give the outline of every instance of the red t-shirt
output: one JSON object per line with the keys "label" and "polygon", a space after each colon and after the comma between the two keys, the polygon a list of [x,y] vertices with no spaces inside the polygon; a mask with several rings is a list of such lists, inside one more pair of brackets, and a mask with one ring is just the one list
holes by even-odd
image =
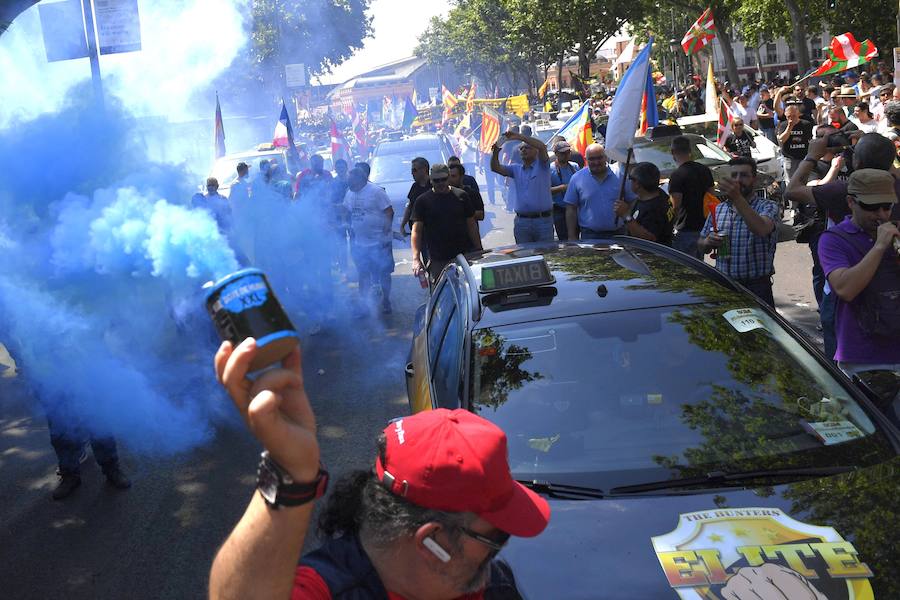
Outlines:
{"label": "red t-shirt", "polygon": [[[325,582],[317,572],[310,567],[304,566],[298,566],[295,573],[294,585],[292,591],[291,600],[331,600],[330,592]],[[479,592],[460,597],[456,600],[483,600],[483,592]],[[405,600],[402,596],[388,591],[388,600]]]}

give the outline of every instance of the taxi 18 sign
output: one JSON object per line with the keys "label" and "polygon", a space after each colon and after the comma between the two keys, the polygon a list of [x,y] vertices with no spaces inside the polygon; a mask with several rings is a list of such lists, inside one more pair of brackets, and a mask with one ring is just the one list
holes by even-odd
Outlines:
{"label": "taxi 18 sign", "polygon": [[[873,573],[857,554],[856,549],[831,527],[821,527],[796,521],[777,508],[742,508],[738,509],[717,509],[681,514],[676,529],[670,533],[652,538],[653,545],[668,582],[684,600],[742,596],[736,592],[739,586],[742,592],[753,589],[755,579],[760,591],[770,587],[773,579],[781,578],[793,585],[803,585],[816,592],[820,598],[870,599],[874,597],[869,580]],[[750,597],[766,600],[764,592]]]}

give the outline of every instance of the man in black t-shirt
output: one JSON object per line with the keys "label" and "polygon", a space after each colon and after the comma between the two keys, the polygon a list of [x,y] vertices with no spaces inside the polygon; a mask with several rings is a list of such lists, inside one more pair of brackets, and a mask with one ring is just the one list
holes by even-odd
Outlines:
{"label": "man in black t-shirt", "polygon": [[466,175],[464,166],[461,163],[457,162],[448,164],[450,176],[448,182],[451,187],[465,191],[468,195],[473,207],[475,220],[480,221],[484,220],[485,214],[484,203],[476,182],[473,188],[470,180],[474,181],[474,179]]}
{"label": "man in black t-shirt", "polygon": [[807,149],[813,134],[813,123],[800,119],[800,110],[798,104],[790,104],[784,109],[785,121],[780,122],[777,131],[777,139],[783,153],[787,180],[792,177],[800,163],[806,155]]}
{"label": "man in black t-shirt", "polygon": [[713,177],[709,168],[692,160],[690,140],[682,135],[672,140],[671,153],[679,167],[671,174],[669,182],[669,192],[675,211],[675,226],[676,233],[672,243],[674,248],[698,259],[703,258],[697,246],[700,232],[706,220],[704,213],[704,195],[713,188]]}
{"label": "man in black t-shirt", "polygon": [[659,169],[651,162],[642,162],[634,165],[628,176],[632,190],[638,198],[631,206],[621,200],[617,200],[614,205],[615,213],[624,220],[627,235],[644,239],[671,246],[673,234],[672,222],[673,212],[668,195],[659,188],[660,176]]}
{"label": "man in black t-shirt", "polygon": [[726,139],[724,143],[725,150],[735,157],[752,157],[752,150],[756,145],[751,135],[746,131],[743,120],[736,117],[733,121],[733,131]]}
{"label": "man in black t-shirt", "polygon": [[463,190],[451,188],[448,183],[449,177],[449,168],[442,164],[431,165],[430,174],[432,190],[423,194],[416,199],[412,217],[413,224],[412,235],[413,273],[417,276],[426,268],[423,262],[422,250],[427,250],[428,258],[427,271],[432,281],[436,280],[445,266],[458,254],[481,249],[481,242],[474,214],[474,209],[468,195]]}
{"label": "man in black t-shirt", "polygon": [[400,230],[403,235],[406,235],[406,224],[411,222],[411,217],[415,202],[418,197],[431,189],[429,178],[429,163],[427,159],[422,157],[416,157],[411,162],[411,173],[414,179],[407,196],[408,201],[400,225]]}
{"label": "man in black t-shirt", "polygon": [[777,143],[775,134],[774,111],[774,101],[769,90],[766,86],[760,86],[760,102],[757,114],[758,122],[761,133],[768,139],[774,143]]}

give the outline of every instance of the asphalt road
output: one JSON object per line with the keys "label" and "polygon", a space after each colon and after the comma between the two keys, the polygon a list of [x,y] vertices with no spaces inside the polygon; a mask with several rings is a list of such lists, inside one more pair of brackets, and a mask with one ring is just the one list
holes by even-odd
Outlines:
{"label": "asphalt road", "polygon": [[[8,600],[62,598],[73,600],[201,598],[205,595],[209,566],[216,550],[242,513],[253,490],[259,446],[240,426],[221,428],[209,445],[185,455],[163,458],[136,455],[128,449],[128,440],[120,440],[124,469],[134,479],[133,489],[121,492],[107,486],[92,459],[83,464],[83,486],[67,501],[51,502],[49,494],[55,483],[55,460],[44,419],[20,377],[0,378],[0,597]],[[408,414],[403,372],[415,310],[425,296],[410,271],[408,243],[395,241],[394,314],[384,319],[363,319],[341,335],[329,330],[304,339],[304,370],[309,393],[318,419],[324,460],[335,477],[355,468],[370,468],[375,437],[391,417]],[[789,242],[778,245],[775,296],[778,310],[814,339],[820,338],[810,280],[811,262],[807,246]],[[485,247],[512,243],[512,218],[503,208],[488,205]],[[346,285],[343,293],[355,294],[353,285]],[[198,363],[197,368],[210,368],[210,362]]]}

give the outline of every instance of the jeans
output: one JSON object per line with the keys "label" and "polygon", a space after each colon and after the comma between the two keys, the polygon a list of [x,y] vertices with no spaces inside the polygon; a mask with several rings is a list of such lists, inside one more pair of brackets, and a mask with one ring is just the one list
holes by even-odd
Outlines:
{"label": "jeans", "polygon": [[560,241],[568,241],[568,233],[566,221],[566,213],[565,208],[561,210],[554,206],[553,213],[553,221],[556,232],[557,238]]}
{"label": "jeans", "polygon": [[814,295],[820,310],[821,308],[824,291],[824,285],[826,280],[825,275],[820,262],[818,254],[818,248],[819,234],[815,234],[810,238],[809,245],[813,263],[812,272],[812,280]]}
{"label": "jeans", "polygon": [[702,255],[699,250],[697,245],[700,237],[700,231],[693,231],[681,230],[677,231],[673,239],[672,247],[692,257],[702,260]]}
{"label": "jeans", "polygon": [[553,235],[554,231],[554,222],[552,216],[535,218],[525,218],[516,216],[514,222],[514,237],[517,244],[532,242],[552,242],[554,239]]}
{"label": "jeans", "polygon": [[581,228],[579,234],[579,238],[584,241],[593,240],[604,239],[621,233],[621,230],[601,231],[584,228]]}
{"label": "jeans", "polygon": [[834,292],[824,294],[820,306],[820,321],[823,332],[824,353],[828,359],[833,361],[836,351],[837,345],[835,328],[836,312],[836,298]]}
{"label": "jeans", "polygon": [[52,406],[45,402],[45,406],[52,445],[57,456],[60,473],[76,474],[80,472],[81,453],[86,443],[90,441],[94,458],[104,472],[118,465],[117,445],[114,438],[110,436],[99,436],[83,427],[64,405]]}
{"label": "jeans", "polygon": [[736,280],[762,300],[768,304],[773,308],[775,307],[774,302],[772,286],[772,280],[771,276],[767,276],[749,280]]}

